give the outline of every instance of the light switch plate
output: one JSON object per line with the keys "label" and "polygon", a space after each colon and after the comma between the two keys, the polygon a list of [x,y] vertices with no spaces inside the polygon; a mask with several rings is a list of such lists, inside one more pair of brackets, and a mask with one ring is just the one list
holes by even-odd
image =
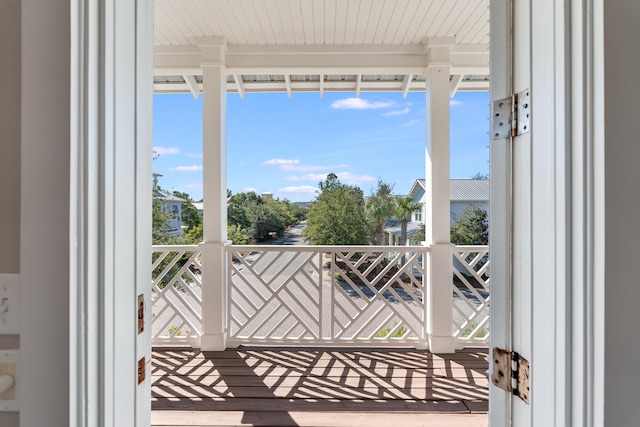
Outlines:
{"label": "light switch plate", "polygon": [[20,310],[20,276],[17,274],[0,274],[0,306],[7,303],[7,310],[5,311],[0,309],[0,335],[18,335],[20,332],[19,324]]}
{"label": "light switch plate", "polygon": [[0,374],[8,374],[14,377],[14,383],[13,387],[4,393],[0,394],[0,412],[5,411],[19,411],[19,402],[18,398],[19,394],[19,350],[0,350]]}

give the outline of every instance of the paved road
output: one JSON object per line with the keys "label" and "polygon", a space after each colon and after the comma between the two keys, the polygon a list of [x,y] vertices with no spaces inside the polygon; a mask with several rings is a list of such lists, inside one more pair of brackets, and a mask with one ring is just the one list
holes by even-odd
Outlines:
{"label": "paved road", "polygon": [[284,235],[272,243],[274,245],[307,245],[308,243],[304,237],[302,237],[302,232],[306,227],[306,223],[303,222],[296,225],[290,229],[286,231]]}

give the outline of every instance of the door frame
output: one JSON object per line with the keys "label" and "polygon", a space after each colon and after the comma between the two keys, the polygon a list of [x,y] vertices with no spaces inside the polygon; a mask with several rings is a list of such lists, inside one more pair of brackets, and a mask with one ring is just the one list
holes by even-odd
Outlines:
{"label": "door frame", "polygon": [[[145,295],[146,313],[150,315],[150,287],[148,283],[150,225],[137,219],[149,214],[151,179],[150,137],[152,85],[143,78],[152,74],[153,30],[153,2],[149,0],[118,0],[90,1],[72,0],[71,36],[72,62],[71,116],[72,120],[71,236],[78,245],[70,253],[72,274],[71,329],[71,418],[74,425],[140,425],[150,424],[149,375],[141,387],[137,385],[137,359],[143,355],[149,364],[151,347],[147,335],[138,336],[135,331],[138,293]],[[585,413],[584,425],[599,425],[603,404],[602,380],[604,365],[596,348],[605,341],[599,312],[604,304],[595,297],[602,272],[603,228],[598,202],[604,201],[602,161],[602,90],[603,27],[594,16],[602,16],[602,0],[571,0],[565,4],[536,0],[531,9],[531,33],[547,32],[550,21],[554,29],[532,43],[532,126],[544,123],[553,139],[545,153],[556,160],[535,175],[542,179],[534,193],[553,203],[553,208],[539,212],[556,225],[555,236],[537,235],[533,256],[552,242],[554,270],[551,280],[543,281],[535,273],[532,299],[534,320],[550,317],[545,307],[552,301],[551,331],[532,324],[532,390],[531,421],[551,420],[551,425],[582,425],[580,414]],[[510,347],[512,316],[510,307],[512,272],[510,148],[504,140],[491,142],[491,245],[492,263],[491,346]],[[511,94],[511,2],[520,0],[492,0],[491,5],[491,98],[498,99]],[[511,396],[490,386],[490,425],[508,425],[512,415]],[[539,150],[537,143],[543,133],[534,129],[532,136],[534,150]],[[553,348],[553,358],[538,364],[538,358]],[[551,84],[553,91],[536,91],[536,85]],[[538,403],[539,399],[555,402],[552,410]],[[136,277],[140,290],[129,286],[131,277]],[[151,329],[147,314],[146,333]]]}
{"label": "door frame", "polygon": [[[69,398],[70,424],[80,426],[150,426],[151,340],[151,286],[150,281],[151,239],[152,153],[153,39],[153,0],[72,0],[70,22],[71,59],[70,64],[71,169],[70,178],[70,290],[70,389]],[[144,331],[138,331],[138,296],[144,299]],[[140,369],[145,372],[145,380],[139,381]]]}

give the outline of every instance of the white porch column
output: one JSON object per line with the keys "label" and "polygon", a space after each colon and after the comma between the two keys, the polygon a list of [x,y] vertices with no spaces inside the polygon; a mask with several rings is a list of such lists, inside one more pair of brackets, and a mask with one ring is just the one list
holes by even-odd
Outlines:
{"label": "white porch column", "polygon": [[219,351],[226,349],[226,317],[227,279],[224,247],[228,245],[227,236],[227,211],[226,200],[227,196],[226,139],[226,74],[224,63],[227,42],[219,36],[201,41],[200,46],[203,52],[203,203],[203,242],[200,246],[202,251],[203,307],[203,335],[201,339],[201,350],[206,351]]}
{"label": "white porch column", "polygon": [[450,74],[450,48],[456,41],[452,38],[430,38],[427,43],[428,65],[425,76],[426,84],[426,172],[425,177],[426,223],[426,244],[430,246],[429,265],[429,274],[427,280],[427,331],[430,350],[435,353],[449,353],[455,351],[454,340],[452,334],[452,318],[453,306],[451,285],[452,281],[452,247],[450,241],[450,127],[449,100]]}

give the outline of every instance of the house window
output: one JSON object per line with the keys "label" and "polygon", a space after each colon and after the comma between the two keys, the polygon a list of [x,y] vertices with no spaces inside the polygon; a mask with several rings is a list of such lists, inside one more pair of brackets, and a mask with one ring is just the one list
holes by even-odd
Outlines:
{"label": "house window", "polygon": [[422,214],[421,212],[418,212],[414,213],[414,221],[419,222],[423,221],[422,220]]}

